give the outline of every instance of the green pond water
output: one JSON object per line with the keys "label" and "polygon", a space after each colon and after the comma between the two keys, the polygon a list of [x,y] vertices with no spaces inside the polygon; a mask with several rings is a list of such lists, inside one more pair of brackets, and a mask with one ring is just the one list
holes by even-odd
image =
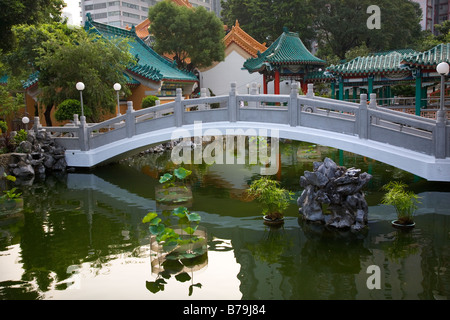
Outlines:
{"label": "green pond water", "polygon": [[[364,188],[369,207],[369,222],[367,231],[356,233],[346,230],[325,229],[322,225],[306,223],[298,219],[298,207],[295,200],[285,213],[286,219],[282,228],[270,228],[263,223],[259,203],[246,199],[244,191],[251,180],[259,176],[260,166],[246,164],[220,165],[185,165],[194,172],[189,179],[192,200],[187,205],[189,210],[202,216],[200,225],[207,235],[207,253],[195,259],[169,265],[162,273],[150,244],[150,231],[141,219],[150,211],[157,211],[166,220],[171,208],[162,206],[155,201],[155,190],[159,187],[158,176],[175,168],[170,160],[170,151],[160,154],[148,154],[88,171],[49,176],[45,179],[15,185],[22,194],[23,204],[17,208],[0,213],[0,300],[29,299],[143,299],[150,300],[189,299],[223,300],[248,299],[285,300],[308,299],[422,299],[450,299],[450,184],[429,182],[398,169],[354,154],[301,142],[288,142],[281,143],[281,168],[275,176],[284,187],[300,195],[299,179],[305,170],[312,171],[312,163],[328,157],[341,165],[358,168],[373,175],[373,180]],[[415,217],[416,227],[408,232],[392,228],[390,221],[396,217],[394,207],[381,205],[381,186],[392,180],[401,180],[422,199]],[[15,186],[2,180],[2,188]],[[379,280],[379,289],[369,286]],[[379,272],[373,272],[374,265]]]}

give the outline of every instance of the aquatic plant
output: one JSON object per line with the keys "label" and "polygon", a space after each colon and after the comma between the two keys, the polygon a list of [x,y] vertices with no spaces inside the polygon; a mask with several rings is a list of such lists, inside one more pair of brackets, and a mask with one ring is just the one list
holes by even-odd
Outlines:
{"label": "aquatic plant", "polygon": [[205,239],[194,235],[201,220],[201,216],[196,213],[190,213],[186,207],[178,207],[172,211],[172,216],[178,217],[178,225],[183,234],[176,232],[173,227],[166,226],[156,212],[149,212],[142,220],[143,223],[149,223],[149,231],[155,238],[158,244],[162,246],[163,250],[169,254],[165,258],[170,258],[172,253],[173,259],[188,258],[192,258],[203,253],[203,248],[187,248],[187,250],[183,250],[173,251],[181,246],[195,243]]}
{"label": "aquatic plant", "polygon": [[252,182],[250,186],[247,190],[248,195],[256,198],[261,204],[263,208],[262,212],[264,216],[273,221],[274,220],[283,219],[283,212],[288,208],[289,204],[292,199],[293,194],[287,190],[280,187],[280,183],[265,176],[264,176],[259,179]]}
{"label": "aquatic plant", "polygon": [[409,224],[413,223],[413,217],[415,212],[418,207],[417,204],[421,202],[418,201],[419,197],[414,192],[405,190],[407,186],[404,183],[396,181],[391,181],[382,187],[383,191],[387,191],[384,195],[382,199],[382,204],[393,205],[397,213],[397,219],[399,223],[404,224]]}

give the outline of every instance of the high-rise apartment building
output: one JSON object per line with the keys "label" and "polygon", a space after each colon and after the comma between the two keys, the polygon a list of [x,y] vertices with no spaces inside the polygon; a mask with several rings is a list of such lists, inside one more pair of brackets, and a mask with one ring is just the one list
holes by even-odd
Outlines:
{"label": "high-rise apartment building", "polygon": [[[80,4],[83,24],[86,19],[86,14],[90,13],[93,20],[103,23],[123,28],[137,25],[148,17],[148,8],[163,0],[128,0],[124,1],[92,0],[81,0]],[[221,11],[220,0],[178,0],[180,1],[189,2],[193,7],[202,6],[219,16]]]}
{"label": "high-rise apartment building", "polygon": [[450,19],[450,0],[412,0],[415,2],[419,3],[422,10],[422,18],[421,25],[423,30],[428,30],[435,34],[434,24],[440,24],[445,21]]}

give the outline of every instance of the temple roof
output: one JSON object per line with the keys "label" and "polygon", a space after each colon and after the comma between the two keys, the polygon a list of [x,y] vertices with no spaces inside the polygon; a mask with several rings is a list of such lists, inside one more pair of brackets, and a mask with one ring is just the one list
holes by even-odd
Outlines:
{"label": "temple roof", "polygon": [[285,30],[269,48],[254,58],[250,58],[244,63],[244,67],[251,72],[260,71],[266,67],[272,68],[272,65],[287,64],[319,65],[325,65],[325,61],[314,56],[305,46],[299,37],[298,33],[290,32]]}
{"label": "temple roof", "polygon": [[156,82],[164,80],[189,81],[193,82],[198,80],[194,74],[183,71],[176,68],[175,64],[170,62],[165,58],[156,53],[156,52],[142,41],[136,34],[133,27],[131,30],[127,30],[104,24],[94,21],[88,16],[85,25],[85,29],[94,31],[108,39],[120,37],[129,39],[130,50],[129,48],[131,54],[136,57],[137,61],[136,65],[128,69],[129,72],[149,80],[155,81]]}
{"label": "temple roof", "polygon": [[419,67],[421,68],[425,68],[429,67],[434,69],[440,62],[445,62],[450,63],[450,43],[442,43],[438,45],[427,51],[421,52],[411,56],[408,56],[403,59],[403,63],[406,64]]}
{"label": "temple roof", "polygon": [[235,43],[244,50],[252,56],[257,57],[259,52],[264,52],[267,48],[265,45],[260,43],[249,35],[240,27],[237,19],[236,22],[229,33],[224,37],[224,43],[227,48],[231,43]]}
{"label": "temple roof", "polygon": [[373,53],[366,56],[361,56],[342,64],[328,66],[327,70],[335,75],[358,76],[373,74],[393,73],[403,71],[406,69],[402,66],[402,61],[407,58],[418,54],[419,52],[409,49],[402,49],[400,50],[394,50],[385,52]]}

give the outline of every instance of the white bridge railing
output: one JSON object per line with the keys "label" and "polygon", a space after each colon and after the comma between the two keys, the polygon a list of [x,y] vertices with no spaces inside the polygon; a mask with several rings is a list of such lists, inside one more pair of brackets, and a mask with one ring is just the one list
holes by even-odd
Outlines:
{"label": "white bridge railing", "polygon": [[376,107],[376,94],[370,94],[370,103],[368,103],[366,94],[361,94],[359,104],[314,96],[312,84],[308,84],[308,93],[304,96],[298,94],[298,84],[293,84],[290,95],[236,94],[236,84],[232,83],[229,95],[183,100],[181,90],[177,88],[177,94],[174,102],[134,111],[132,102],[128,102],[128,109],[125,114],[96,124],[87,124],[85,118],[76,116],[72,124],[61,127],[40,127],[39,118],[35,118],[34,130],[43,128],[54,134],[55,142],[70,150],[89,151],[111,143],[138,135],[172,127],[194,124],[194,121],[211,122],[253,122],[268,123],[325,130],[331,134],[340,133],[404,148],[441,159],[450,157],[450,129],[443,113],[434,120],[383,108]]}

